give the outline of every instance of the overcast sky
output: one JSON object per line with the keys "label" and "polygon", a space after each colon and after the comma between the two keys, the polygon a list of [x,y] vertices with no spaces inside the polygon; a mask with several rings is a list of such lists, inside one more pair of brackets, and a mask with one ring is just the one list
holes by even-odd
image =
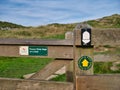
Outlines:
{"label": "overcast sky", "polygon": [[114,14],[120,14],[120,0],[0,0],[0,21],[6,21],[27,26],[35,26],[48,24],[55,23],[69,23],[80,22],[88,20],[95,19],[105,16],[108,16]]}

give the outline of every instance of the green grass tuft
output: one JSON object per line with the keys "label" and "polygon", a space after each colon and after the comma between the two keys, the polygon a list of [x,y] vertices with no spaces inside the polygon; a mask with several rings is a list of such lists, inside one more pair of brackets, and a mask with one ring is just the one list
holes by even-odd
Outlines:
{"label": "green grass tuft", "polygon": [[105,74],[112,73],[112,71],[110,69],[111,65],[112,67],[112,62],[95,62],[94,65],[94,73],[97,74]]}
{"label": "green grass tuft", "polygon": [[51,79],[53,81],[66,81],[66,76],[67,75],[64,74],[60,75],[56,77]]}

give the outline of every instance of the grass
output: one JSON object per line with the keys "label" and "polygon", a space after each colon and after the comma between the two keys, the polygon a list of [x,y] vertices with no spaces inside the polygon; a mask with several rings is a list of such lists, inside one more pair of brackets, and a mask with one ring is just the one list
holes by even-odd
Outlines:
{"label": "grass", "polygon": [[[113,62],[95,62],[94,65],[94,73],[97,74],[113,74],[120,73],[120,69],[115,71],[113,71],[109,68],[112,67]],[[120,68],[120,64],[118,64],[117,67]]]}
{"label": "grass", "polygon": [[105,74],[112,73],[112,71],[110,69],[111,65],[112,67],[112,62],[95,62],[94,65],[94,73],[97,74]]}
{"label": "grass", "polygon": [[97,20],[91,20],[87,21],[87,23],[94,27],[101,28],[120,28],[120,16],[116,14],[113,15],[108,17],[104,17]]}
{"label": "grass", "polygon": [[37,58],[23,57],[0,57],[0,77],[16,78],[22,78],[23,75],[35,72],[41,69],[53,59],[46,59],[48,58],[44,59]]}
{"label": "grass", "polygon": [[52,24],[43,26],[36,27],[22,28],[20,28],[16,29],[18,28],[11,30],[0,30],[0,38],[30,38],[34,39],[39,38],[37,39],[44,38],[50,38],[48,39],[53,38],[51,39],[55,38],[60,39],[64,39],[65,35],[64,37],[65,32],[70,31],[74,29],[76,24]]}
{"label": "grass", "polygon": [[66,75],[64,74],[60,75],[57,76],[57,77],[50,79],[53,81],[63,81],[61,82],[66,81]]}
{"label": "grass", "polygon": [[113,47],[109,45],[105,45],[102,47],[109,48],[113,48]]}
{"label": "grass", "polygon": [[57,35],[50,36],[48,37],[43,37],[46,39],[57,39],[55,38],[60,39],[65,39],[65,35],[63,34],[59,34]]}
{"label": "grass", "polygon": [[98,55],[101,54],[106,55],[110,53],[109,51],[106,51],[102,52],[94,52],[94,55]]}

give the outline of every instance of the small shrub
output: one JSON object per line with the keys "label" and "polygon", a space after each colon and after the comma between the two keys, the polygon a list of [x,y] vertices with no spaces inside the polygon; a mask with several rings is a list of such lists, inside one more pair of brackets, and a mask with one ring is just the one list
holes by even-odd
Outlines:
{"label": "small shrub", "polygon": [[104,45],[105,48],[113,48],[109,45]]}
{"label": "small shrub", "polygon": [[31,33],[27,31],[18,31],[20,32],[15,32],[16,35],[21,36],[31,36]]}

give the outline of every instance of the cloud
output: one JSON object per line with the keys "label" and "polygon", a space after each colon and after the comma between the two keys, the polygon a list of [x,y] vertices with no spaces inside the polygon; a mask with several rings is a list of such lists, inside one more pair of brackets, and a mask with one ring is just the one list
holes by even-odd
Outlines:
{"label": "cloud", "polygon": [[16,23],[18,23],[24,25],[33,25],[35,26],[43,24],[54,23],[65,23],[80,22],[86,20],[97,18],[104,16],[109,15],[116,13],[120,13],[120,9],[119,4],[120,6],[120,1],[118,0],[95,0],[97,1],[93,0],[1,0],[0,3],[0,20],[10,21]]}

